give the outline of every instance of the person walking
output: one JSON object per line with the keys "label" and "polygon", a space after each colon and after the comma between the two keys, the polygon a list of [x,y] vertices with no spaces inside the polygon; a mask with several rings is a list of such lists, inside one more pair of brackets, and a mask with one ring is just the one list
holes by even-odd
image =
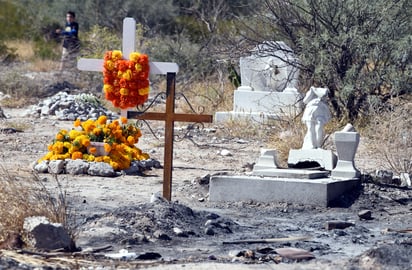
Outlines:
{"label": "person walking", "polygon": [[66,68],[73,68],[75,65],[77,56],[80,50],[80,42],[78,36],[79,29],[79,25],[76,21],[75,12],[69,10],[66,14],[66,23],[64,29],[57,29],[55,32],[63,36],[63,45],[62,56],[60,66],[60,71],[62,71]]}

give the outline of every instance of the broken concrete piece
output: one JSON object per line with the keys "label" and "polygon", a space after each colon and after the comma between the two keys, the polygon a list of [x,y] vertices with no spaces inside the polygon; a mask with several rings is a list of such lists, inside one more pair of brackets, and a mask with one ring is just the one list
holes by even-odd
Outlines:
{"label": "broken concrete piece", "polygon": [[256,164],[254,165],[253,169],[254,173],[256,170],[269,169],[273,169],[280,168],[277,161],[277,151],[274,149],[264,149],[262,148],[260,152],[260,156]]}
{"label": "broken concrete piece", "polygon": [[[336,155],[330,150],[318,149],[291,149],[289,153],[288,162],[288,166],[291,168],[301,168],[300,164],[311,163],[317,163],[318,166],[327,170],[331,170],[335,167],[337,159]],[[315,165],[310,167],[316,167]]]}
{"label": "broken concrete piece", "polygon": [[400,175],[401,185],[404,186],[412,186],[412,183],[411,178],[409,173],[401,173]]}
{"label": "broken concrete piece", "polygon": [[67,230],[59,223],[50,223],[46,217],[42,216],[35,216],[33,217],[29,217],[24,220],[23,228],[28,236],[28,245],[38,249],[49,250],[61,249],[70,250],[74,249],[74,244]]}

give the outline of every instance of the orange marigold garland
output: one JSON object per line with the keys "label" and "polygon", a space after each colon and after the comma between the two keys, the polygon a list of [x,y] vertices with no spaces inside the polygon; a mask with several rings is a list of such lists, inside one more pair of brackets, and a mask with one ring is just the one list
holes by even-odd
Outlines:
{"label": "orange marigold garland", "polygon": [[149,60],[147,55],[136,52],[131,53],[128,60],[123,59],[122,53],[117,50],[106,52],[104,58],[104,68],[103,72],[104,76],[104,91],[106,99],[112,102],[113,106],[123,109],[143,104],[148,99],[149,89]]}

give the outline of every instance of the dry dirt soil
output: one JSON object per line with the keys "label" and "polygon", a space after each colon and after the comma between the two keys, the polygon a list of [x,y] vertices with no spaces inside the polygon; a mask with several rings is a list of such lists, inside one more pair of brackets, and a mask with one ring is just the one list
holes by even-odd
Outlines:
{"label": "dry dirt soil", "polygon": [[[192,132],[191,139],[175,141],[172,202],[162,201],[150,202],[151,194],[162,191],[163,169],[152,169],[139,176],[124,175],[112,178],[87,176],[58,175],[58,179],[66,193],[71,211],[71,217],[76,246],[86,253],[62,253],[58,256],[36,255],[37,265],[44,265],[54,268],[67,268],[110,269],[115,268],[184,269],[412,269],[412,189],[372,183],[371,178],[364,177],[361,188],[341,197],[330,208],[280,203],[261,203],[253,201],[230,203],[209,202],[208,197],[208,182],[198,180],[208,174],[245,174],[249,169],[248,164],[255,162],[259,155],[259,149],[268,145],[258,138],[250,139],[235,138],[219,134],[219,126],[211,124],[205,130]],[[59,129],[72,127],[72,123],[49,118],[33,119],[22,117],[25,108],[18,109],[2,108],[9,117],[2,125],[13,122],[25,127],[22,133],[0,134],[2,167],[25,174],[30,173],[30,165],[46,153],[48,145]],[[163,164],[163,139],[157,139],[143,126],[143,137],[137,146]],[[33,269],[36,263],[18,263],[16,257],[0,252],[0,269],[16,268]],[[224,242],[246,239],[258,239],[296,237],[309,237],[305,240],[258,243],[228,244]],[[362,151],[362,144],[355,163],[362,172],[373,171],[375,162]],[[309,251],[313,259],[295,259],[281,253],[280,248],[297,248]],[[118,253],[123,248],[139,257],[131,260],[109,259],[105,255]],[[354,223],[347,228],[326,230],[325,223],[334,219]],[[52,189],[56,187],[55,177],[49,174],[41,174],[40,178]],[[362,220],[357,216],[361,210],[369,210],[373,213],[370,219]],[[161,137],[163,133],[163,125],[152,122],[152,129]],[[221,150],[228,150],[232,155],[220,155]],[[177,235],[176,228],[182,230],[181,234]],[[96,250],[97,247],[109,247],[102,250]]]}

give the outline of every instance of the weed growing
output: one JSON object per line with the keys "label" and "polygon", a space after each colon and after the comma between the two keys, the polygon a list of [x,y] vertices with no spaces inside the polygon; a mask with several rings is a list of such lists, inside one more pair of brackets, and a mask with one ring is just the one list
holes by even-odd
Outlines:
{"label": "weed growing", "polygon": [[408,101],[394,105],[392,109],[377,113],[372,117],[370,123],[364,131],[365,135],[369,138],[368,143],[368,148],[372,151],[381,164],[376,164],[383,169],[389,169],[398,174],[403,173],[407,173],[412,174],[412,118],[410,117],[412,114],[412,102]]}
{"label": "weed growing", "polygon": [[11,171],[0,165],[0,194],[3,194],[0,198],[0,244],[4,241],[11,235],[22,235],[22,231],[24,219],[31,216],[45,216],[52,222],[62,223],[67,229],[69,225],[69,209],[65,193],[56,175],[55,178],[56,185],[55,189],[47,188],[38,175],[34,174],[25,175],[21,172],[17,173]]}

